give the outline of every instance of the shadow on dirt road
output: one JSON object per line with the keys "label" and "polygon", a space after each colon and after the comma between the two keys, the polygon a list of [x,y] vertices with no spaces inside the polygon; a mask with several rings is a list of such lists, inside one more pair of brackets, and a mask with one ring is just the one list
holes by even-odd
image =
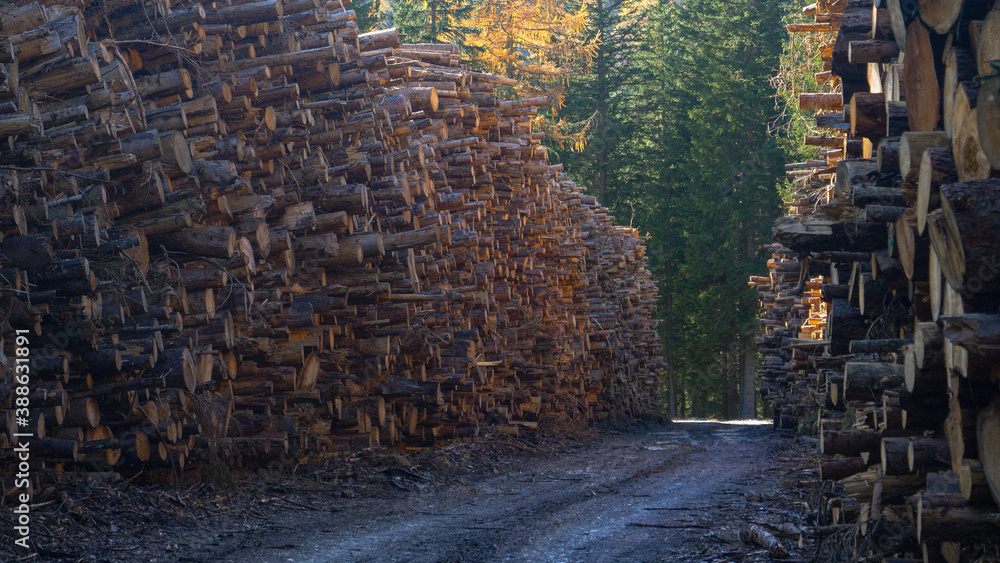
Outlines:
{"label": "shadow on dirt road", "polygon": [[636,433],[607,434],[598,442],[574,451],[518,460],[516,467],[471,484],[455,483],[400,499],[354,499],[330,508],[335,512],[301,511],[258,524],[245,532],[221,534],[215,546],[203,554],[187,553],[184,561],[268,562],[397,562],[501,561],[564,562],[694,561],[717,560],[706,552],[732,539],[716,535],[725,524],[744,525],[749,501],[775,487],[782,470],[774,459],[785,446],[768,424],[684,421]]}

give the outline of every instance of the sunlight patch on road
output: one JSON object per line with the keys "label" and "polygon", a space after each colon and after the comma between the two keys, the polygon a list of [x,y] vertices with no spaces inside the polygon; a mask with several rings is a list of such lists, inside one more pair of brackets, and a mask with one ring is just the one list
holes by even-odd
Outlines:
{"label": "sunlight patch on road", "polygon": [[700,419],[674,419],[673,423],[693,423],[714,424],[737,425],[741,426],[756,425],[769,425],[774,422],[771,420],[751,419],[737,420],[722,420]]}

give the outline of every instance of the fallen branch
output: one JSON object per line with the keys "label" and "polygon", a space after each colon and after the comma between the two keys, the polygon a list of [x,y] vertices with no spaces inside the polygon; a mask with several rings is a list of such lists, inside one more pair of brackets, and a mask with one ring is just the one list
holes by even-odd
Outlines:
{"label": "fallen branch", "polygon": [[762,527],[757,525],[752,525],[748,528],[740,531],[739,535],[741,542],[749,544],[755,544],[768,549],[768,554],[773,558],[783,558],[787,556],[787,551],[778,539]]}

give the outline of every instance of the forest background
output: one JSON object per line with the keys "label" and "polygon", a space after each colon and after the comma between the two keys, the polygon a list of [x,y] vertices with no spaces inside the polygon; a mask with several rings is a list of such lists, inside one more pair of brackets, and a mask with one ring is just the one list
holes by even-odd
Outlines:
{"label": "forest background", "polygon": [[662,410],[676,416],[750,418],[764,413],[756,398],[756,295],[745,283],[750,275],[764,272],[771,225],[795,187],[784,179],[784,163],[808,157],[797,149],[808,126],[792,100],[799,91],[817,90],[811,75],[821,67],[816,46],[788,43],[812,41],[807,34],[789,38],[783,24],[802,19],[794,0],[440,0],[354,0],[361,31],[397,26],[411,43],[457,43],[473,67],[519,79],[515,97],[549,96],[550,104],[536,119],[535,126],[545,132],[551,157],[610,208],[619,224],[632,225],[648,236],[649,263],[660,289],[660,327],[667,367],[661,386]]}

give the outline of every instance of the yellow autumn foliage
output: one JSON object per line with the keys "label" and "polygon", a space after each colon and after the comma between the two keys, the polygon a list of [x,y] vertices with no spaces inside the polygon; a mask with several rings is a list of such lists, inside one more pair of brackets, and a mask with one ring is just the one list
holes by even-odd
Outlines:
{"label": "yellow autumn foliage", "polygon": [[568,8],[565,2],[557,0],[481,0],[476,7],[469,25],[475,29],[466,38],[466,43],[473,48],[478,64],[483,70],[519,79],[518,93],[522,95],[548,95],[553,112],[561,107],[564,101],[566,80],[574,72],[586,68],[595,52],[597,45],[585,39],[588,17],[585,5],[575,10]]}

